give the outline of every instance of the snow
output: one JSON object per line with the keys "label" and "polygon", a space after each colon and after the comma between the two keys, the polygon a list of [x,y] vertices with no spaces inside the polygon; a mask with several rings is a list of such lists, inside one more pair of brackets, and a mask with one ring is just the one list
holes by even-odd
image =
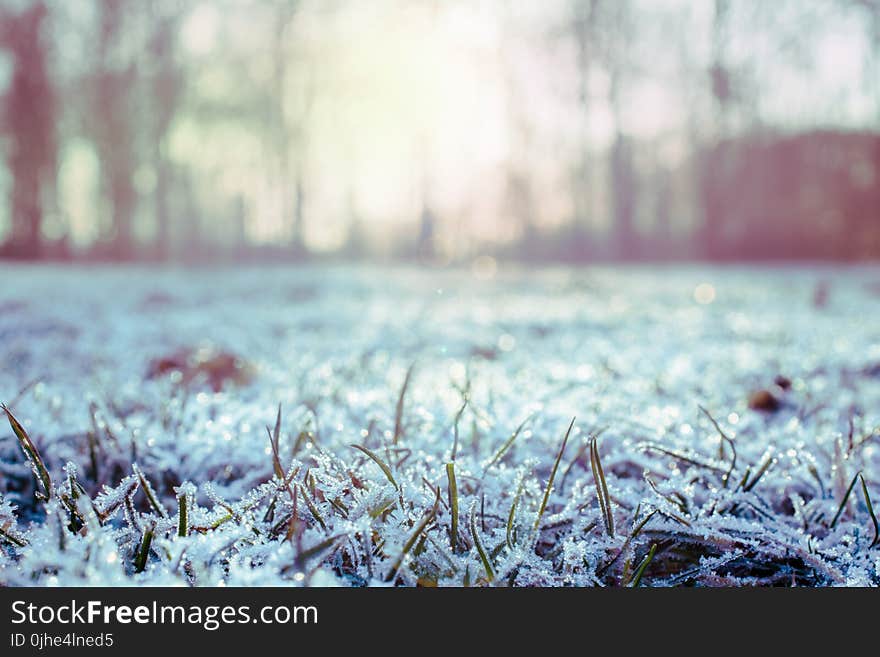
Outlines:
{"label": "snow", "polygon": [[[390,585],[489,583],[471,534],[469,510],[475,505],[480,542],[493,561],[494,585],[615,585],[627,582],[653,543],[659,547],[641,585],[715,585],[776,584],[875,586],[880,582],[880,551],[859,481],[835,523],[831,523],[856,473],[862,473],[875,508],[880,504],[880,268],[652,267],[566,269],[432,270],[335,266],[181,270],[128,267],[0,266],[0,273],[0,396],[27,430],[51,473],[55,495],[47,505],[34,499],[35,480],[12,431],[0,424],[0,528],[26,541],[24,548],[0,537],[0,584]],[[185,349],[229,353],[254,370],[252,379],[214,388],[173,374],[147,377],[152,362]],[[466,395],[454,468],[458,484],[460,550],[452,552],[445,464],[451,459],[455,419]],[[596,433],[617,532],[607,536],[596,494],[587,442]],[[532,530],[557,451],[572,416],[577,418],[537,532]],[[777,412],[752,411],[746,403],[751,392],[767,388],[782,402]],[[82,486],[82,528],[69,530],[71,480]],[[282,406],[279,454],[285,477],[276,477],[268,435]],[[149,519],[156,529],[143,573],[132,566]],[[415,363],[404,400],[402,434],[394,445],[397,400],[407,371]],[[736,464],[724,486],[732,454],[700,407],[707,409],[736,447]],[[178,491],[189,500],[187,536],[179,536]],[[519,424],[533,416],[498,463],[489,462]],[[364,445],[391,467],[396,487],[375,462],[350,445]],[[435,500],[439,486],[436,516],[402,553]],[[512,545],[506,544],[511,506],[521,486]],[[778,374],[791,380],[790,390],[771,388]],[[815,303],[819,284],[829,289],[827,303]],[[656,510],[637,536],[628,538],[638,524]]]}

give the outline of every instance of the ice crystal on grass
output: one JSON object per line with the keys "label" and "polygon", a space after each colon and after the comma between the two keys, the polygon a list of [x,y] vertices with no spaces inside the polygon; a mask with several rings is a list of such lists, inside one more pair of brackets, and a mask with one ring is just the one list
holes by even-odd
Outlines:
{"label": "ice crystal on grass", "polygon": [[[27,543],[24,537],[19,532],[15,515],[16,507],[0,494],[0,550],[7,550],[11,548],[22,548],[26,547]],[[5,556],[5,551],[1,553]]]}
{"label": "ice crystal on grass", "polygon": [[[159,273],[149,279],[132,278],[125,269],[101,271],[100,284],[86,272],[8,269],[9,288],[34,300],[16,316],[0,315],[0,360],[18,365],[0,370],[0,396],[12,405],[0,434],[0,585],[54,585],[631,586],[880,585],[880,553],[876,514],[880,491],[879,300],[864,291],[880,274],[871,269],[822,274],[835,291],[820,313],[809,302],[816,275],[808,270],[764,271],[686,269],[511,273],[475,286],[466,273],[329,269],[280,270],[269,279],[264,271]],[[252,366],[250,377],[219,387],[203,377],[143,376],[162,355],[181,353],[195,345],[211,354],[229,353]],[[22,326],[64,322],[78,337],[63,341],[57,333],[27,333]],[[154,293],[176,300],[146,322],[142,300]],[[754,390],[769,390],[779,405],[771,410],[749,402]],[[712,304],[695,301],[693,289],[711,283]],[[314,292],[293,302],[285,291],[291,284]]]}

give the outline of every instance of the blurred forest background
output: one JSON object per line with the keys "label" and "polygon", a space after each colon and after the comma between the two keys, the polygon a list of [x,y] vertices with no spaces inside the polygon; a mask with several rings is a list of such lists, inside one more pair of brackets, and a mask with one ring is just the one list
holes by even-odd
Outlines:
{"label": "blurred forest background", "polygon": [[196,261],[275,261],[338,257],[456,262],[483,256],[557,262],[684,259],[864,259],[880,257],[880,0],[30,0],[0,0],[0,256],[33,259]]}

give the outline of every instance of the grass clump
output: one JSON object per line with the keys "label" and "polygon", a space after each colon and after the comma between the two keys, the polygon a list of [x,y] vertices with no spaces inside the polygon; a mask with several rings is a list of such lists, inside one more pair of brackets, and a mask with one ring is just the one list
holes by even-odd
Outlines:
{"label": "grass clump", "polygon": [[[537,464],[550,454],[536,451],[537,440],[511,450],[531,422],[542,432],[547,418],[530,415],[499,437],[491,408],[470,385],[447,419],[437,423],[437,442],[418,441],[414,421],[404,443],[401,439],[403,401],[410,383],[405,379],[393,418],[372,420],[360,443],[349,444],[364,458],[356,457],[326,430],[320,446],[310,428],[282,449],[284,418],[279,404],[253,457],[237,477],[194,484],[201,472],[157,458],[155,452],[130,450],[123,424],[111,426],[91,407],[92,426],[76,441],[83,470],[52,458],[64,445],[45,441],[42,455],[9,408],[2,407],[37,486],[18,461],[27,478],[8,480],[0,498],[0,558],[18,561],[16,584],[42,581],[51,563],[89,562],[87,556],[116,551],[123,575],[145,583],[157,577],[193,585],[246,581],[241,572],[266,572],[271,580],[306,585],[331,581],[363,586],[378,582],[422,586],[499,585],[710,586],[846,584],[849,565],[838,558],[841,541],[847,541],[862,573],[870,573],[871,551],[880,545],[880,533],[869,482],[860,469],[832,500],[830,490],[840,490],[840,468],[857,461],[870,466],[865,450],[875,438],[851,436],[825,461],[805,459],[795,471],[770,445],[749,451],[742,433],[733,440],[705,408],[700,407],[720,437],[716,459],[697,444],[614,441],[614,447],[600,452],[598,430],[588,436],[562,473],[560,468],[577,420],[568,421],[545,481],[535,473]],[[476,418],[472,448],[460,449],[459,424],[467,411]],[[35,554],[30,532],[47,532],[56,552]],[[22,523],[5,499],[11,493],[19,503],[28,498]],[[319,406],[309,402],[307,426],[317,429]],[[782,481],[791,489],[787,501],[773,496]],[[627,533],[615,525],[623,515],[633,518]],[[453,430],[451,450],[440,432]],[[364,444],[381,435],[378,449]],[[80,578],[95,577],[83,565]],[[766,527],[746,533],[743,527]],[[118,472],[115,483],[104,480]]]}

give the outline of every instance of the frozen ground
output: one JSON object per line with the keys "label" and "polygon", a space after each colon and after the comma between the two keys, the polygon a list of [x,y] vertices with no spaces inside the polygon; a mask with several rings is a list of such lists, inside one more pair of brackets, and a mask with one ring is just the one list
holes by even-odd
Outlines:
{"label": "frozen ground", "polygon": [[[499,271],[484,263],[470,272],[329,268],[170,271],[0,266],[0,398],[24,426],[51,479],[48,503],[14,432],[0,413],[0,584],[402,585],[879,585],[880,549],[868,499],[880,500],[880,269],[661,268]],[[780,404],[775,412],[749,409],[748,395],[763,388]],[[197,368],[181,349],[213,348],[214,368]],[[274,429],[278,404],[283,412],[275,459],[266,426]],[[573,416],[576,421],[554,472],[554,462]],[[598,435],[595,463],[591,464],[590,435]],[[234,354],[238,370],[215,355]],[[722,439],[701,404],[731,440]],[[414,363],[411,380],[400,398],[407,370]],[[506,440],[529,417],[505,452]]]}

